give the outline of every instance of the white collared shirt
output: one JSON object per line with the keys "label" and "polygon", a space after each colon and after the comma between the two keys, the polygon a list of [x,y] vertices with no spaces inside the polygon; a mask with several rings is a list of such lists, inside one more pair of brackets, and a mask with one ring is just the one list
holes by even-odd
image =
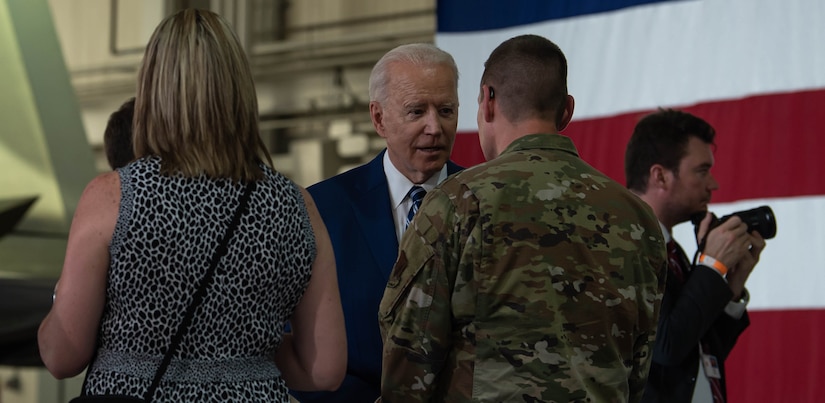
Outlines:
{"label": "white collared shirt", "polygon": [[[384,172],[387,180],[391,205],[393,209],[395,226],[397,238],[400,242],[401,237],[405,229],[406,218],[412,203],[408,195],[410,188],[415,185],[398,170],[389,159],[389,151],[384,153],[383,162]],[[425,182],[418,185],[423,187],[428,193],[440,182],[447,178],[447,166],[445,164],[439,173],[431,177]]]}

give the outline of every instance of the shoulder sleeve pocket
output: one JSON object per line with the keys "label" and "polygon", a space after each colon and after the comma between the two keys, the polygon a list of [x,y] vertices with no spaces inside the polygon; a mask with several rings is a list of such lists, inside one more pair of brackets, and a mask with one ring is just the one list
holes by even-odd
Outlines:
{"label": "shoulder sleeve pocket", "polygon": [[436,286],[434,278],[439,269],[433,245],[437,240],[438,234],[427,215],[422,214],[416,218],[415,228],[410,228],[403,238],[399,254],[388,281],[379,310],[379,318],[384,328],[395,325],[399,325],[409,330],[409,325],[420,329],[426,325],[432,304]]}

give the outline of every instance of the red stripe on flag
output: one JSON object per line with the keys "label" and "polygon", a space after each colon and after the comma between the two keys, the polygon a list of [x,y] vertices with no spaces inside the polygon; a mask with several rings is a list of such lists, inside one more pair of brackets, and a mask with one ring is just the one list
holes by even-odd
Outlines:
{"label": "red stripe on flag", "polygon": [[466,132],[462,133],[458,133],[456,136],[452,152],[451,159],[460,166],[469,167],[485,161],[480,145],[477,132]]}
{"label": "red stripe on flag", "polygon": [[825,333],[825,310],[783,310],[750,312],[751,325],[741,336],[725,363],[729,403],[762,402],[816,402],[822,400],[821,383],[820,374],[825,373],[825,350],[821,335]]}
{"label": "red stripe on flag", "polygon": [[[716,164],[712,172],[720,184],[720,189],[712,196],[715,203],[747,199],[825,194],[825,182],[818,178],[823,166],[821,159],[825,152],[825,114],[821,110],[821,105],[825,105],[825,89],[755,96],[741,99],[710,102],[676,108],[692,113],[708,121],[717,131]],[[638,119],[653,111],[649,110],[596,119],[574,120],[563,133],[572,138],[584,160],[619,182],[625,184],[623,163],[625,146]],[[484,161],[475,132],[457,134],[452,158],[461,165],[470,166]]]}

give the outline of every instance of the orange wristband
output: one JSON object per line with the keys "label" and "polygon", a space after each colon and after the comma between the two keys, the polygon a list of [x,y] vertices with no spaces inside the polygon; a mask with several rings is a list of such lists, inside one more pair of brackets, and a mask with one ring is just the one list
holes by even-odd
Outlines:
{"label": "orange wristband", "polygon": [[699,263],[709,267],[711,267],[718,271],[722,276],[725,276],[729,269],[721,262],[710,256],[703,253],[699,258]]}

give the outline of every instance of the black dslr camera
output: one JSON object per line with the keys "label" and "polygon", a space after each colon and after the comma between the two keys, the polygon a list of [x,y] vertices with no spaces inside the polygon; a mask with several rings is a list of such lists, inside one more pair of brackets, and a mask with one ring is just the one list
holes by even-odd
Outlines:
{"label": "black dslr camera", "polygon": [[[756,231],[766,240],[775,237],[776,233],[776,223],[774,214],[772,210],[769,206],[762,206],[752,209],[743,211],[735,212],[717,219],[714,214],[710,227],[709,231],[724,222],[732,216],[738,216],[747,226],[748,232]],[[695,230],[698,231],[698,226],[706,214],[702,212],[694,214],[691,218],[691,221],[695,227]]]}

